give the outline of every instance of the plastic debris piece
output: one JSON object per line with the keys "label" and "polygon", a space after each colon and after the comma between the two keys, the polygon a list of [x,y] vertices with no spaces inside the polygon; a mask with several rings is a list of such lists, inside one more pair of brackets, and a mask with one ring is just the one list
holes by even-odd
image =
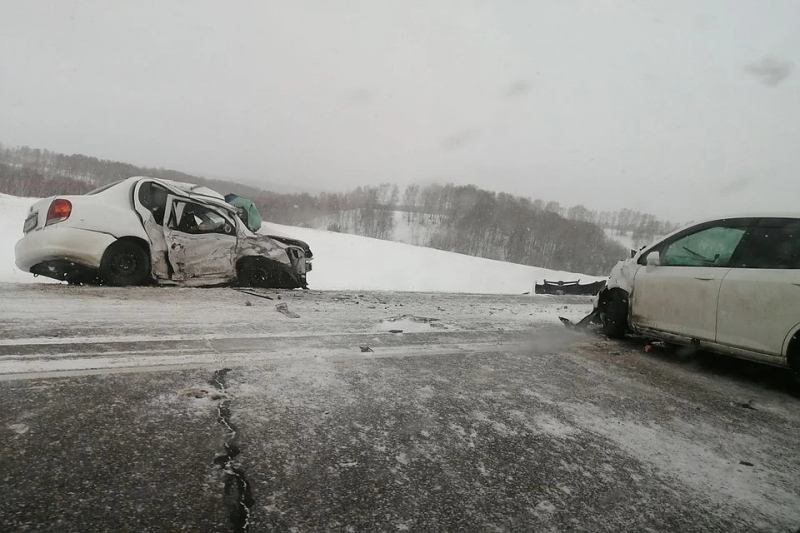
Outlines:
{"label": "plastic debris piece", "polygon": [[285,302],[276,305],[276,310],[281,313],[290,318],[300,318],[300,315],[294,312],[289,309],[287,304]]}

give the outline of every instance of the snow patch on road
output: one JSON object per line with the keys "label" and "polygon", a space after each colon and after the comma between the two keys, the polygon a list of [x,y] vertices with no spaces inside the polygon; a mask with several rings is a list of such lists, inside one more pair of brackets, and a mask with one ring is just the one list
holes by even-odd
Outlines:
{"label": "snow patch on road", "polygon": [[[565,406],[565,411],[571,414],[578,425],[609,439],[643,463],[650,464],[663,473],[674,476],[698,490],[701,494],[720,495],[734,501],[738,505],[752,510],[750,518],[755,529],[768,528],[776,518],[785,523],[800,523],[800,515],[796,494],[792,493],[792,480],[782,479],[788,473],[771,470],[767,465],[745,466],[739,463],[739,457],[752,457],[759,454],[757,443],[743,435],[731,433],[724,438],[730,448],[722,449],[709,447],[693,428],[684,436],[674,429],[651,422],[640,422],[614,417],[595,406],[587,403]],[[784,482],[788,490],[780,487]],[[718,438],[708,442],[719,442]]]}
{"label": "snow patch on road", "polygon": [[378,331],[400,333],[421,333],[445,329],[449,328],[438,319],[434,318],[419,317],[411,315],[403,315],[382,319],[378,327]]}

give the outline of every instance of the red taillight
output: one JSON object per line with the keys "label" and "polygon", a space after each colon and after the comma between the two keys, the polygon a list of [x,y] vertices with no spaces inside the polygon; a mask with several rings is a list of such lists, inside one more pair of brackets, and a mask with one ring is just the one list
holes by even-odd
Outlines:
{"label": "red taillight", "polygon": [[72,210],[72,206],[71,202],[65,199],[56,199],[50,204],[47,215],[46,225],[57,223],[68,219]]}

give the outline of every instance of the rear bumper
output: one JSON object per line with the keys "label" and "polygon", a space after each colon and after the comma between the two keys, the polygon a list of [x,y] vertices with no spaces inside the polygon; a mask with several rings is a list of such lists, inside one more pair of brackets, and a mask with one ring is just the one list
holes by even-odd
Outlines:
{"label": "rear bumper", "polygon": [[107,247],[117,239],[109,234],[68,227],[61,227],[54,225],[28,233],[15,244],[15,262],[18,268],[26,272],[31,272],[34,267],[43,263],[66,262],[93,269],[99,268],[101,259]]}

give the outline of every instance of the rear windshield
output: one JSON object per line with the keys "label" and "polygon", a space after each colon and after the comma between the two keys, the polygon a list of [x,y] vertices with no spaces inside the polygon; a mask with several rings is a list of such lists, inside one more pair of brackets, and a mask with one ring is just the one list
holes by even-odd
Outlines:
{"label": "rear windshield", "polygon": [[103,186],[99,188],[93,190],[86,193],[86,195],[94,195],[104,191],[121,183],[126,180],[124,178],[123,180],[119,180]]}

